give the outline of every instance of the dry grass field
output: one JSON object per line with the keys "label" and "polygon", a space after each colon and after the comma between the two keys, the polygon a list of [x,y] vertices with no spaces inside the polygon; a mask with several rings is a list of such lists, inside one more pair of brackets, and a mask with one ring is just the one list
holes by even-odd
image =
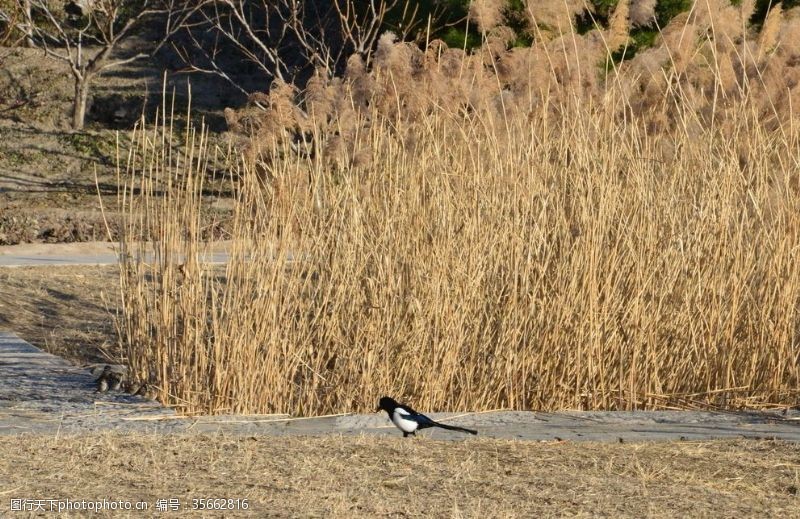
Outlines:
{"label": "dry grass field", "polygon": [[[185,508],[175,517],[556,517],[800,517],[800,446],[773,442],[720,442],[629,445],[513,442],[480,440],[462,442],[410,441],[394,438],[237,438],[194,436],[149,437],[104,435],[60,438],[0,437],[0,514],[8,512],[11,498],[147,501],[151,507],[149,513],[102,513],[99,517],[139,517],[162,516],[153,511],[157,499],[179,498]],[[248,499],[248,511],[199,514],[191,509],[193,498]],[[84,516],[77,513],[61,517]]]}

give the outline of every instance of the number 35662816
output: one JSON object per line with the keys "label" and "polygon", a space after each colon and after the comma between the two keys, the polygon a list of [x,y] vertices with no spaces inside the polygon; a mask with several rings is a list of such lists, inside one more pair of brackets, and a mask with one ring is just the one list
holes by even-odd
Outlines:
{"label": "number 35662816", "polygon": [[199,510],[246,510],[250,507],[247,499],[234,499],[212,498],[196,498],[192,500],[192,509]]}

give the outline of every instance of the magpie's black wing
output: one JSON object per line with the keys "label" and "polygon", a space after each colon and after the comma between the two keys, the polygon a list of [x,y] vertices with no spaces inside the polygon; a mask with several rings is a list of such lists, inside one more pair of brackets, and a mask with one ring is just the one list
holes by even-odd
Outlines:
{"label": "magpie's black wing", "polygon": [[408,414],[413,415],[418,415],[421,413],[419,413],[410,407],[406,405],[400,403],[397,407],[407,412]]}
{"label": "magpie's black wing", "polygon": [[438,424],[437,422],[405,405],[399,405],[398,408],[407,413],[402,415],[402,418],[408,420],[413,421],[419,424],[419,428],[425,428],[437,426]]}

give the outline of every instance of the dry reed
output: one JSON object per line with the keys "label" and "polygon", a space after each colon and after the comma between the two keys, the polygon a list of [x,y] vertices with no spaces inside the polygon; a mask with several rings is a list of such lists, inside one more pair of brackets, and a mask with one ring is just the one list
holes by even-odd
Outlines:
{"label": "dry reed", "polygon": [[[307,111],[287,109],[285,88],[262,98],[273,125],[262,123],[231,178],[237,196],[229,262],[219,271],[199,264],[196,255],[211,244],[199,240],[204,173],[211,157],[203,130],[184,132],[182,141],[166,123],[137,129],[127,164],[125,251],[153,249],[155,262],[125,261],[122,268],[120,338],[133,374],[159,389],[161,399],[191,412],[289,413],[299,415],[373,410],[377,397],[387,393],[426,409],[636,409],[707,405],[726,408],[797,403],[800,384],[798,328],[800,225],[798,137],[789,104],[797,89],[764,100],[775,67],[789,59],[777,40],[764,38],[770,48],[760,52],[753,36],[735,41],[717,36],[700,8],[664,30],[661,45],[603,77],[597,66],[611,50],[603,32],[547,41],[529,50],[465,54],[433,44],[427,53],[386,37],[370,72],[354,57],[345,79],[317,80]],[[315,153],[297,154],[290,135],[311,134]],[[508,62],[550,67],[548,76],[536,75]],[[741,30],[735,9],[727,31]]]}

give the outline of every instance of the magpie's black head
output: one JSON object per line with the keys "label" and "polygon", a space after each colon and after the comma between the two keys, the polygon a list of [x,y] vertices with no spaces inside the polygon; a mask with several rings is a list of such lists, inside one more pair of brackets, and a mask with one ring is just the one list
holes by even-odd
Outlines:
{"label": "magpie's black head", "polygon": [[391,414],[394,410],[399,404],[393,399],[389,397],[385,396],[380,399],[377,411],[384,410]]}

